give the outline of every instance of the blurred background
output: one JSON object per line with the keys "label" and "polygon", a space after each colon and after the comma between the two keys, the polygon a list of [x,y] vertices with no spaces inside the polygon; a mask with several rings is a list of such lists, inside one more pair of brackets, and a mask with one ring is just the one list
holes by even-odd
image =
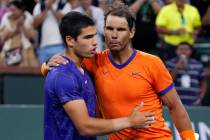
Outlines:
{"label": "blurred background", "polygon": [[[39,140],[43,139],[43,89],[44,79],[40,72],[40,65],[54,55],[64,53],[65,48],[58,30],[58,26],[61,19],[65,14],[73,10],[79,11],[92,17],[96,23],[97,30],[98,52],[106,49],[104,42],[103,29],[104,23],[103,19],[107,6],[121,0],[0,0],[0,140]],[[200,140],[210,140],[210,43],[210,0],[123,0],[136,15],[136,33],[133,39],[133,47],[138,50],[150,53],[159,56],[165,63],[172,76],[179,95],[189,114],[196,132],[200,134]],[[174,133],[174,140],[180,140],[178,134],[173,125],[166,109],[164,109],[164,116],[168,124]],[[103,136],[98,138],[105,140],[107,136]],[[178,71],[175,76],[173,74],[174,69]],[[94,9],[98,9],[101,13],[94,12]],[[177,8],[173,7],[177,4]]]}

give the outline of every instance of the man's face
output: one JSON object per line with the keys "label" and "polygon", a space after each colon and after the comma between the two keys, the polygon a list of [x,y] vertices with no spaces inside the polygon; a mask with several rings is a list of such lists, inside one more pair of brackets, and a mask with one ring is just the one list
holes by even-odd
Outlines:
{"label": "man's face", "polygon": [[183,45],[179,45],[176,51],[177,56],[186,55],[184,56],[190,57],[192,53],[191,48],[189,47],[192,47],[186,44],[181,44]]}
{"label": "man's face", "polygon": [[74,47],[73,46],[74,53],[78,56],[82,58],[90,58],[94,56],[96,52],[97,45],[96,36],[96,30],[95,26],[89,26],[87,27],[82,29],[80,34],[79,35],[76,40],[74,39],[72,40],[74,40],[73,45]]}
{"label": "man's face", "polygon": [[22,16],[23,15],[23,11],[22,10],[18,8],[14,5],[11,4],[9,7],[9,12],[10,10],[11,14],[14,18],[18,18]]}
{"label": "man's face", "polygon": [[174,0],[164,0],[164,2],[167,6],[167,4],[171,4]]}
{"label": "man's face", "polygon": [[183,6],[185,4],[185,0],[175,0],[175,2],[176,2],[178,6]]}
{"label": "man's face", "polygon": [[120,51],[124,49],[129,43],[129,42],[132,38],[134,34],[134,31],[129,29],[129,26],[127,21],[124,17],[120,17],[111,15],[108,15],[106,20],[105,22],[105,26],[104,30],[105,40],[108,47],[111,51]]}
{"label": "man's face", "polygon": [[82,7],[86,7],[86,8],[90,6],[91,6],[92,2],[92,0],[80,0],[80,5],[81,3]]}

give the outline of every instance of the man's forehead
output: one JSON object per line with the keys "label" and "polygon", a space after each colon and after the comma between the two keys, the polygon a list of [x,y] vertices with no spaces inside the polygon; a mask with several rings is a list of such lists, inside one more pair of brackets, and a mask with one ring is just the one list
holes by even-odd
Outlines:
{"label": "man's forehead", "polygon": [[125,25],[128,24],[126,18],[124,17],[112,15],[108,15],[105,22],[107,24],[114,24],[112,23],[116,24],[114,23],[118,24],[121,23]]}
{"label": "man's forehead", "polygon": [[112,15],[108,15],[105,22],[117,22],[115,21],[122,22],[127,22],[126,18],[124,17]]}
{"label": "man's forehead", "polygon": [[88,26],[83,28],[82,27],[80,34],[80,35],[83,34],[83,35],[86,34],[95,34],[96,32],[96,27],[94,26]]}

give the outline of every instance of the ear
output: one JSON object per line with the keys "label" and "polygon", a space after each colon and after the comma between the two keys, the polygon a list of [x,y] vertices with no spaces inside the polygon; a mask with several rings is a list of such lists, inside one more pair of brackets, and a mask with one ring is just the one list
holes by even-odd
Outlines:
{"label": "ear", "polygon": [[130,31],[130,39],[132,39],[134,37],[136,29],[135,28],[134,26]]}
{"label": "ear", "polygon": [[70,36],[66,36],[65,40],[67,45],[67,47],[73,48],[75,45],[75,39]]}

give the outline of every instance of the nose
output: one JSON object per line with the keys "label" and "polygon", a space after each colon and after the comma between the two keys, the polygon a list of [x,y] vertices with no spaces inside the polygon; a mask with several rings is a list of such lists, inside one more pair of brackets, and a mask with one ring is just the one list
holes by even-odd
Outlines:
{"label": "nose", "polygon": [[95,46],[97,46],[97,38],[98,37],[94,36],[92,41],[92,45]]}
{"label": "nose", "polygon": [[111,34],[112,39],[116,39],[117,37],[117,32],[114,30]]}

